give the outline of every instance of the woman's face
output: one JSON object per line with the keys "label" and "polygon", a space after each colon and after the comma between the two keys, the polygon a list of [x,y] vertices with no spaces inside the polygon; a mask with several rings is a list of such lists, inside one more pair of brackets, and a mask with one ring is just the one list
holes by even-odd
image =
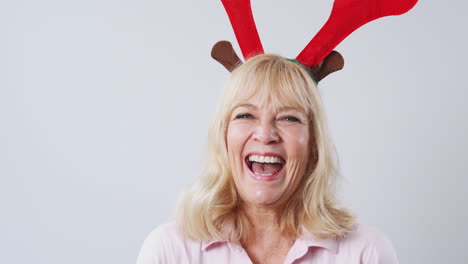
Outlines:
{"label": "woman's face", "polygon": [[283,105],[266,104],[266,106],[261,106],[259,98],[254,97],[235,108],[231,114],[227,132],[227,141],[229,160],[231,166],[233,177],[236,187],[244,202],[251,205],[264,207],[269,206],[279,206],[287,200],[296,189],[304,174],[307,166],[309,155],[309,124],[306,114],[299,109]]}

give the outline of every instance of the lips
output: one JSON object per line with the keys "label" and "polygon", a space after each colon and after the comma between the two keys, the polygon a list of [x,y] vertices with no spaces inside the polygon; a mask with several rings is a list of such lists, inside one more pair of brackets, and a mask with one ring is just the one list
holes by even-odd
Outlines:
{"label": "lips", "polygon": [[259,180],[270,181],[278,178],[280,173],[285,167],[286,162],[284,158],[278,154],[272,153],[250,153],[245,156],[245,164],[249,170],[250,174],[254,179]]}

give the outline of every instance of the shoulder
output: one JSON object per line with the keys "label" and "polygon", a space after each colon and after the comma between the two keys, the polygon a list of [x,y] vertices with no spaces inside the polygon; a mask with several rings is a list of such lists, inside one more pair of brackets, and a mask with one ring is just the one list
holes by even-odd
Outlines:
{"label": "shoulder", "polygon": [[391,242],[385,234],[377,228],[360,223],[356,223],[351,231],[347,233],[345,237],[338,238],[339,246],[340,250],[345,251],[350,251],[359,252],[363,264],[397,264],[398,262],[397,255]]}
{"label": "shoulder", "polygon": [[200,252],[201,244],[200,242],[190,240],[186,238],[179,232],[175,222],[169,222],[171,223],[166,223],[159,226],[152,231],[150,233],[144,241],[137,260],[137,264],[148,264],[171,263],[186,263],[190,262],[190,259],[197,251]]}

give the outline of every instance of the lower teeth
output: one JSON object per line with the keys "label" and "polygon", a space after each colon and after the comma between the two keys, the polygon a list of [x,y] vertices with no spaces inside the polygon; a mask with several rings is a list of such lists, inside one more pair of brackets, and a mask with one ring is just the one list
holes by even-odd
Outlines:
{"label": "lower teeth", "polygon": [[260,176],[270,176],[274,174],[263,174],[255,172],[253,173]]}

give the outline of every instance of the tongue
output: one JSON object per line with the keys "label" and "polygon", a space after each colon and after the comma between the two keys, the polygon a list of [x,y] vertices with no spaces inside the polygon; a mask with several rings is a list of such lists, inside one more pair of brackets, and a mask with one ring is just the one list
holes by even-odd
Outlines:
{"label": "tongue", "polygon": [[283,166],[279,163],[263,163],[253,162],[252,165],[252,171],[257,174],[273,174],[279,171],[282,167]]}

